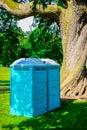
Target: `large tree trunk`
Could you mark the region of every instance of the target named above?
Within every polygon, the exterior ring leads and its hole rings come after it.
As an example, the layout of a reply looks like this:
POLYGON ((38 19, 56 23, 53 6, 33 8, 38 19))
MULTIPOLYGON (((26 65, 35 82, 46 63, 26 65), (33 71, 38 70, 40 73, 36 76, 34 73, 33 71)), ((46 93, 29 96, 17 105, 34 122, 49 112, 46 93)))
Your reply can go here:
POLYGON ((63 58, 64 56, 61 72, 61 95, 64 96, 79 96, 84 98, 85 96, 87 99, 87 73, 86 66, 87 50, 87 12, 84 11, 84 6, 79 7, 78 5, 74 5, 71 2, 67 9, 62 15, 61 18, 61 22, 60 26, 62 35, 63 51, 63 58))

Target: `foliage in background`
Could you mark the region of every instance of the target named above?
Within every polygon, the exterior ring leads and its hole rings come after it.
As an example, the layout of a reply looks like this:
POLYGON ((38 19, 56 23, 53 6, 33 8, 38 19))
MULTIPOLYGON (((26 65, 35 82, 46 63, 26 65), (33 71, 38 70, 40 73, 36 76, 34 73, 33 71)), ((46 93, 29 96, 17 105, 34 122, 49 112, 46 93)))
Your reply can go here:
MULTIPOLYGON (((43 28, 43 26, 41 27, 37 27, 33 32, 29 33, 29 34, 26 38, 21 44, 21 49, 20 47, 19 53, 20 57, 29 57, 44 58, 49 58, 53 59, 57 61, 58 61, 61 65, 63 56, 62 53, 61 38, 61 36, 58 30, 56 32, 54 28, 55 28, 54 25, 51 25, 50 28, 47 24, 47 27, 46 24, 43 28)), ((48 24, 48 22, 46 23, 48 24)))
POLYGON ((11 15, 7 12, 4 10, 0 10, 0 17, 1 15, 0 20, 0 53, 1 51, 0 56, 0 64, 3 64, 5 66, 9 66, 12 62, 18 58, 18 54, 17 50, 19 45, 20 39, 21 36, 21 40, 24 34, 23 33, 20 29, 20 28, 17 27, 17 18, 11 15))
POLYGON ((15 16, 11 15, 7 12, 5 10, 1 10, 0 8, 0 33, 3 32, 1 33, 5 32, 12 27, 18 26, 17 25, 17 18, 15 16))
POLYGON ((18 28, 14 27, 16 28, 11 27, 11 28, 6 31, 7 32, 1 33, 0 32, 0 37, 1 51, 1 59, 2 63, 4 66, 8 66, 15 60, 19 57, 18 54, 18 50, 20 39, 21 41, 23 36, 23 35, 22 31, 18 28), (20 38, 21 36, 21 39, 20 38))
POLYGON ((28 1, 32 2, 30 1, 33 1, 33 8, 35 11, 36 7, 37 4, 42 4, 43 5, 43 9, 47 7, 48 4, 57 4, 63 7, 65 7, 67 3, 66 4, 66 0, 24 0, 24 2, 28 1))

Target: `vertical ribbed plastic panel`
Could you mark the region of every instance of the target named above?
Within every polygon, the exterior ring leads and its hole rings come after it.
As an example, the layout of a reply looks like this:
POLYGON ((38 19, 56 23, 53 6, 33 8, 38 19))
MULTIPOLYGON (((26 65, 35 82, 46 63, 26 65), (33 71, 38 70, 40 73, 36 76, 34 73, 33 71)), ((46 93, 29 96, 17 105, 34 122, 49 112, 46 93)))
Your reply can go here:
POLYGON ((10 97, 10 113, 16 115, 20 115, 24 116, 33 117, 44 113, 47 112, 47 68, 45 64, 41 61, 37 59, 34 58, 34 59, 29 58, 27 59, 22 58, 22 59, 15 61, 10 67, 11 76, 10 77, 10 92, 11 90, 10 97))
POLYGON ((60 107, 60 66, 58 65, 50 65, 48 68, 48 111, 52 110, 56 108, 60 107))
POLYGON ((37 66, 35 67, 34 68, 34 89, 33 87, 34 91, 34 92, 33 96, 34 94, 33 98, 34 110, 34 116, 36 116, 47 112, 47 67, 45 66, 37 66))
POLYGON ((20 67, 11 66, 11 81, 10 79, 11 83, 10 81, 11 89, 10 87, 11 92, 10 97, 10 113, 13 114, 18 115, 22 115, 26 116, 33 117, 33 107, 32 109, 33 103, 32 97, 33 93, 33 79, 32 74, 33 76, 32 69, 31 67, 24 67, 18 66, 20 67))

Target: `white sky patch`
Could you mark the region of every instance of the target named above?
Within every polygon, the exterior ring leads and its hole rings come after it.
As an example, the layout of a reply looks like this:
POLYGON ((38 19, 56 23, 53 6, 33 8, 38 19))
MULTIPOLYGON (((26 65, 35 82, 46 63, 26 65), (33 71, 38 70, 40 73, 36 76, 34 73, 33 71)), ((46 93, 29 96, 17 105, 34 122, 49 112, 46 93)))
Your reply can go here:
MULTIPOLYGON (((25 32, 31 31, 35 28, 31 27, 32 26, 33 18, 35 17, 31 16, 31 17, 25 18, 21 20, 19 20, 17 24, 20 28, 21 26, 21 29, 25 32)), ((55 4, 56 3, 55 0, 51 0, 53 1, 50 3, 55 4)), ((28 0, 26 1, 29 2, 28 0)))
POLYGON ((21 20, 19 20, 17 24, 20 28, 21 26, 21 28, 24 32, 31 31, 31 28, 33 20, 33 16, 31 17, 25 18, 21 20))

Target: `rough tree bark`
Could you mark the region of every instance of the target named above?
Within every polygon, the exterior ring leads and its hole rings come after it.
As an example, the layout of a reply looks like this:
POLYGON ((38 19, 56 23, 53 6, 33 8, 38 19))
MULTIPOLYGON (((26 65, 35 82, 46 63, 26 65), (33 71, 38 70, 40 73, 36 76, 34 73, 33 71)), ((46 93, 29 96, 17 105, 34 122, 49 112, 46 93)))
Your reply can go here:
POLYGON ((87 97, 87 71, 85 67, 86 60, 87 56, 87 2, 83 0, 84 1, 78 0, 72 0, 68 2, 68 6, 64 13, 63 13, 61 17, 62 17, 60 22, 61 26, 62 38, 64 59, 63 57, 63 63, 61 71, 61 95, 65 96, 74 96, 87 97))
POLYGON ((63 8, 57 5, 48 5, 43 11, 43 9, 42 5, 38 5, 36 6, 36 10, 32 10, 33 4, 33 2, 23 4, 22 2, 21 4, 19 3, 14 2, 11 0, 0 0, 0 8, 7 10, 10 13, 20 18, 23 18, 34 15, 41 14, 51 19, 54 19, 57 23, 59 25, 62 37, 63 55, 63 62, 61 70, 61 95, 64 96, 74 96, 72 97, 78 96, 84 98, 84 97, 87 98, 87 70, 85 65, 87 57, 87 1, 85 0, 66 0, 66 8, 63 8))

